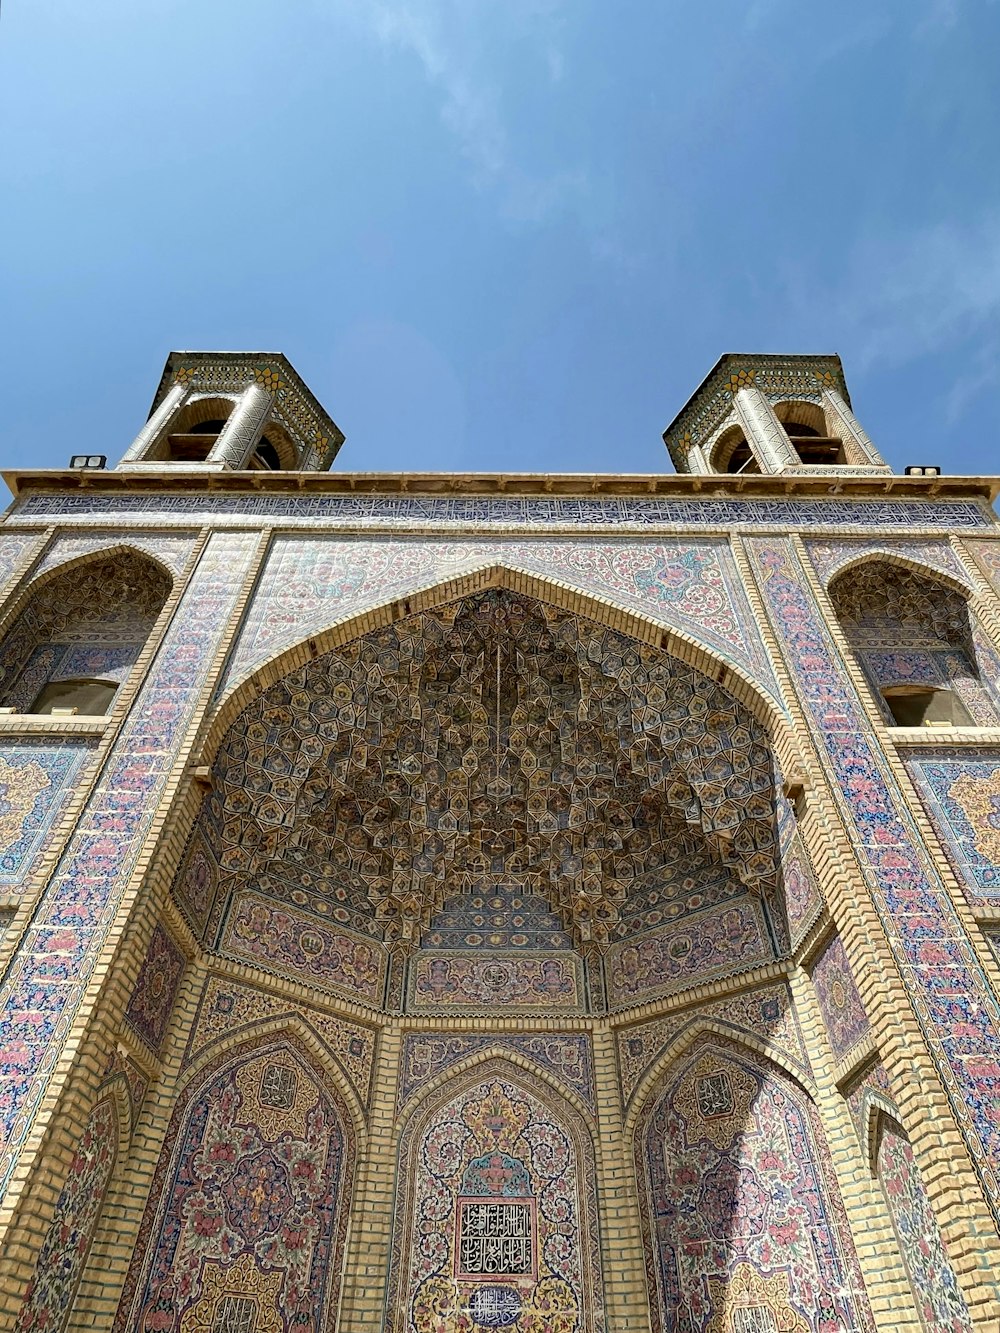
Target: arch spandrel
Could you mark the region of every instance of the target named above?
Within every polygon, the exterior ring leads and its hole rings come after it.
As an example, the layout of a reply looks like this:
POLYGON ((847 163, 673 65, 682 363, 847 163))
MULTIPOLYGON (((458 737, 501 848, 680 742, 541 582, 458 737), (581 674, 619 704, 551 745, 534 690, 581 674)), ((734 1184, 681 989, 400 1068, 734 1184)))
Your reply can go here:
POLYGON ((541 585, 550 585, 563 602, 580 596, 606 605, 605 615, 635 614, 662 630, 672 631, 738 671, 780 707, 780 694, 754 617, 748 603, 726 538, 676 539, 653 542, 535 541, 464 541, 460 543, 392 538, 375 541, 290 537, 277 536, 219 692, 223 696, 303 638, 315 638, 332 626, 394 601, 495 568, 539 580, 536 596, 545 597, 541 585))

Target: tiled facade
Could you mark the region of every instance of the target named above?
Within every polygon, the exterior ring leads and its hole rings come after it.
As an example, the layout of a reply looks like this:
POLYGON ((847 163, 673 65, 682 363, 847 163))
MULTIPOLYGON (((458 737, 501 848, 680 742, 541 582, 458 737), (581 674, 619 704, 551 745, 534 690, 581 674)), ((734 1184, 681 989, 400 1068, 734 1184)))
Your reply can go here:
POLYGON ((164 462, 172 411, 194 421, 200 395, 230 394, 294 436, 307 468, 328 459, 341 437, 284 360, 177 354, 129 460, 113 473, 21 475, 16 502, 0 527, 0 917, 4 970, 0 991, 0 1325, 49 1333, 487 1333, 817 1333, 1000 1328, 996 1262, 1000 1216, 1000 535, 985 482, 894 478, 874 454, 827 477, 795 464, 750 476, 709 475, 712 441, 736 419, 778 430, 800 400, 863 443, 835 359, 768 358, 723 365, 667 433, 681 475, 650 478, 378 478, 316 472, 200 471, 164 462), (971 718, 962 728, 896 728, 880 691, 896 683, 952 689, 971 718), (119 687, 107 717, 48 716, 27 712, 47 682, 99 673, 119 687))

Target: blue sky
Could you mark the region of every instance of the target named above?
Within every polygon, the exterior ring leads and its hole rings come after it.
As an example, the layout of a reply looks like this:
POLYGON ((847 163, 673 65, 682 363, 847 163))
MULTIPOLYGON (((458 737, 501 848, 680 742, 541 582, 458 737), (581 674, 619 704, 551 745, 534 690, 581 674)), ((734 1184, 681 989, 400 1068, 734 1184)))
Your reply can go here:
POLYGON ((0 114, 4 128, 1 302, 6 466, 61 466, 73 451, 122 452, 142 421, 170 348, 266 348, 284 351, 347 435, 336 469, 669 471, 660 433, 723 351, 840 352, 858 415, 893 464, 929 460, 963 473, 1000 471, 1000 0, 661 0, 142 0, 5 0, 0 21, 0 114))

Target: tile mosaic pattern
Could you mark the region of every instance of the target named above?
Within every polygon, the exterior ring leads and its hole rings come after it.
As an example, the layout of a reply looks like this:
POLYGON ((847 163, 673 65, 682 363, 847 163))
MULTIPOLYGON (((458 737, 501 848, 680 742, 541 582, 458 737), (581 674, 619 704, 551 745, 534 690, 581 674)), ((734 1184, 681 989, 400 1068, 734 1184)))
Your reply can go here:
POLYGON ((944 574, 963 584, 972 592, 972 585, 964 566, 956 553, 946 540, 902 541, 884 538, 866 541, 820 540, 807 540, 806 547, 813 565, 824 583, 828 583, 844 565, 862 556, 879 555, 901 558, 944 574))
POLYGON ((466 1240, 475 1225, 462 1220, 479 1204, 491 1206, 495 1215, 516 1209, 522 1224, 507 1227, 525 1233, 520 1277, 504 1288, 519 1333, 547 1333, 554 1329, 599 1333, 605 1327, 592 1143, 578 1115, 546 1086, 501 1060, 479 1071, 474 1082, 406 1125, 399 1148, 399 1187, 386 1307, 391 1333, 429 1333, 459 1325, 464 1310, 491 1304, 486 1293, 496 1285, 474 1242, 456 1245, 456 1232, 466 1240))
POLYGON ((344 1071, 362 1104, 366 1104, 369 1096, 374 1056, 375 1033, 372 1029, 260 989, 211 975, 206 981, 186 1050, 185 1064, 189 1064, 217 1039, 247 1033, 262 1023, 293 1015, 302 1019, 344 1071))
POLYGON ((197 535, 196 531, 182 532, 139 532, 129 528, 114 528, 95 533, 57 533, 33 572, 33 579, 69 561, 124 545, 153 557, 165 566, 176 579, 181 575, 191 555, 197 535))
POLYGON ((883 560, 850 569, 831 581, 829 592, 835 611, 887 723, 893 724, 892 714, 881 695, 884 687, 902 684, 929 684, 954 690, 978 725, 1000 725, 1000 697, 997 693, 1000 661, 987 636, 981 631, 964 596, 954 588, 883 560))
POLYGON ((9 582, 15 570, 28 550, 42 539, 42 534, 38 532, 20 532, 5 525, 3 532, 0 536, 0 588, 3 588, 5 596, 12 591, 9 582))
POLYGON ((994 1112, 1000 1095, 1000 1009, 939 875, 926 854, 917 828, 890 769, 880 757, 877 742, 818 611, 795 553, 788 540, 757 538, 748 542, 761 580, 764 597, 806 706, 807 716, 834 775, 840 805, 888 939, 915 1001, 915 1008, 959 1124, 969 1140, 972 1155, 995 1216, 1000 1220, 1000 1125, 994 1112))
POLYGON ((814 1330, 845 1328, 870 1332, 874 1327, 818 1114, 800 1087, 744 1049, 712 1036, 696 1044, 667 1074, 643 1111, 634 1140, 653 1331, 663 1333, 684 1327, 692 1333, 723 1333, 719 1310, 763 1305, 777 1329, 814 1330))
POLYGON ((968 548, 986 576, 996 589, 1000 591, 1000 541, 994 540, 973 540, 968 543, 968 548))
POLYGON ((57 826, 95 753, 98 738, 76 738, 34 739, 9 737, 0 742, 0 892, 13 893, 29 886, 33 871, 50 846, 57 826))
POLYGON ((351 526, 426 527, 439 525, 460 528, 493 524, 508 527, 584 527, 602 529, 618 525, 716 528, 774 526, 801 529, 824 527, 964 529, 993 528, 996 519, 986 504, 973 501, 756 499, 640 497, 448 497, 365 494, 280 496, 276 495, 130 496, 78 495, 30 495, 18 503, 11 520, 32 523, 62 517, 79 524, 178 522, 188 525, 217 524, 227 519, 284 523, 340 522, 351 526))
POLYGON ((513 1051, 550 1073, 571 1090, 593 1111, 596 1106, 590 1033, 559 1034, 549 1033, 509 1033, 455 1034, 419 1032, 406 1034, 403 1041, 397 1096, 397 1112, 432 1079, 452 1066, 484 1050, 500 1048, 513 1051))
POLYGON ((901 1127, 883 1117, 877 1156, 877 1171, 922 1323, 926 1329, 952 1333, 971 1333, 974 1325, 946 1251, 942 1236, 909 1142, 901 1127))
POLYGON ((746 970, 774 960, 775 950, 769 939, 762 902, 746 894, 739 902, 689 915, 682 922, 612 946, 607 955, 609 1002, 616 1009, 671 994, 708 980, 746 970))
POLYGON ((35 1272, 28 1285, 23 1303, 14 1326, 16 1333, 58 1333, 65 1327, 85 1266, 116 1161, 119 1139, 118 1115, 114 1095, 101 1099, 91 1112, 79 1145, 73 1157, 47 1233, 38 1252, 35 1272))
POLYGON ((481 893, 465 891, 446 899, 440 912, 433 917, 420 942, 423 949, 452 950, 488 948, 492 950, 524 949, 549 952, 572 948, 572 940, 560 917, 550 910, 547 898, 539 894, 523 893, 508 886, 486 885, 481 893))
POLYGON ((325 1082, 298 1044, 288 1037, 248 1046, 217 1060, 179 1100, 168 1129, 115 1324, 116 1333, 130 1333, 137 1328, 223 1329, 220 1308, 227 1294, 252 1295, 258 1300, 257 1330, 278 1333, 331 1327, 335 1319, 354 1170, 355 1147, 348 1114, 337 1092, 325 1082))
POLYGON ((503 564, 569 585, 681 630, 734 664, 776 695, 776 688, 765 651, 740 583, 727 541, 705 538, 698 543, 675 541, 642 544, 543 541, 447 542, 386 540, 369 541, 278 536, 262 576, 222 688, 229 689, 277 653, 362 610, 484 566, 503 564))
POLYGON ((220 950, 224 955, 291 979, 374 1005, 381 1002, 387 961, 386 951, 377 943, 340 930, 316 917, 249 892, 240 892, 234 896, 221 935, 220 950))
POLYGON ((158 921, 153 930, 149 945, 125 1013, 125 1019, 132 1028, 155 1053, 160 1053, 185 967, 185 956, 166 928, 158 921))
POLYGON ((138 699, 108 757, 101 784, 90 799, 43 898, 25 944, 0 988, 0 1034, 3 1040, 0 1092, 0 1186, 5 1188, 19 1148, 48 1085, 48 1077, 98 958, 155 812, 178 745, 194 713, 210 663, 247 572, 255 541, 254 534, 232 533, 212 536, 154 661, 138 699))
POLYGON ((422 950, 411 960, 407 1010, 415 1013, 448 1010, 453 1013, 474 1013, 498 1007, 509 1013, 550 1012, 581 1013, 584 1007, 582 960, 572 952, 554 956, 534 955, 525 951, 502 953, 490 949, 478 954, 444 953, 422 950))
POLYGON ((616 1033, 617 1052, 624 1102, 630 1102, 636 1087, 649 1068, 681 1031, 701 1019, 722 1025, 736 1033, 748 1033, 762 1040, 807 1075, 811 1072, 807 1052, 790 993, 786 985, 778 984, 740 993, 709 1004, 679 1011, 647 1023, 620 1029, 616 1033))
POLYGON ((171 580, 161 567, 135 551, 121 550, 105 557, 97 556, 54 575, 39 585, 0 643, 0 699, 4 705, 27 712, 44 685, 53 680, 66 679, 85 671, 121 680, 136 661, 171 590, 171 580))
MULTIPOLYGON (((782 868, 782 888, 791 946, 797 946, 820 917, 826 903, 819 881, 799 833, 793 807, 787 799, 778 795, 778 831, 782 868)), ((772 922, 777 914, 771 912, 772 922)))
POLYGON ((869 1021, 840 937, 834 935, 818 954, 812 969, 812 981, 835 1059, 840 1063, 870 1031, 869 1021))
POLYGON ((1000 748, 964 747, 960 749, 938 748, 904 755, 904 762, 949 860, 971 903, 993 905, 1000 901, 1000 748))

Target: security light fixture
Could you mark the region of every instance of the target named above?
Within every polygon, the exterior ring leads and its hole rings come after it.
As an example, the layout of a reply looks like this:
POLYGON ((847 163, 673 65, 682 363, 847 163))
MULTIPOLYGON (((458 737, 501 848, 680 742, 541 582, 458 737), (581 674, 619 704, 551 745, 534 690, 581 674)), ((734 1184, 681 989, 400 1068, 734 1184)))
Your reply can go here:
POLYGON ((941 475, 941 468, 938 466, 910 465, 905 467, 905 475, 910 476, 927 476, 932 477, 941 475))
POLYGON ((93 469, 101 469, 106 468, 107 462, 107 456, 103 455, 72 455, 70 461, 69 468, 78 469, 90 468, 93 469))

